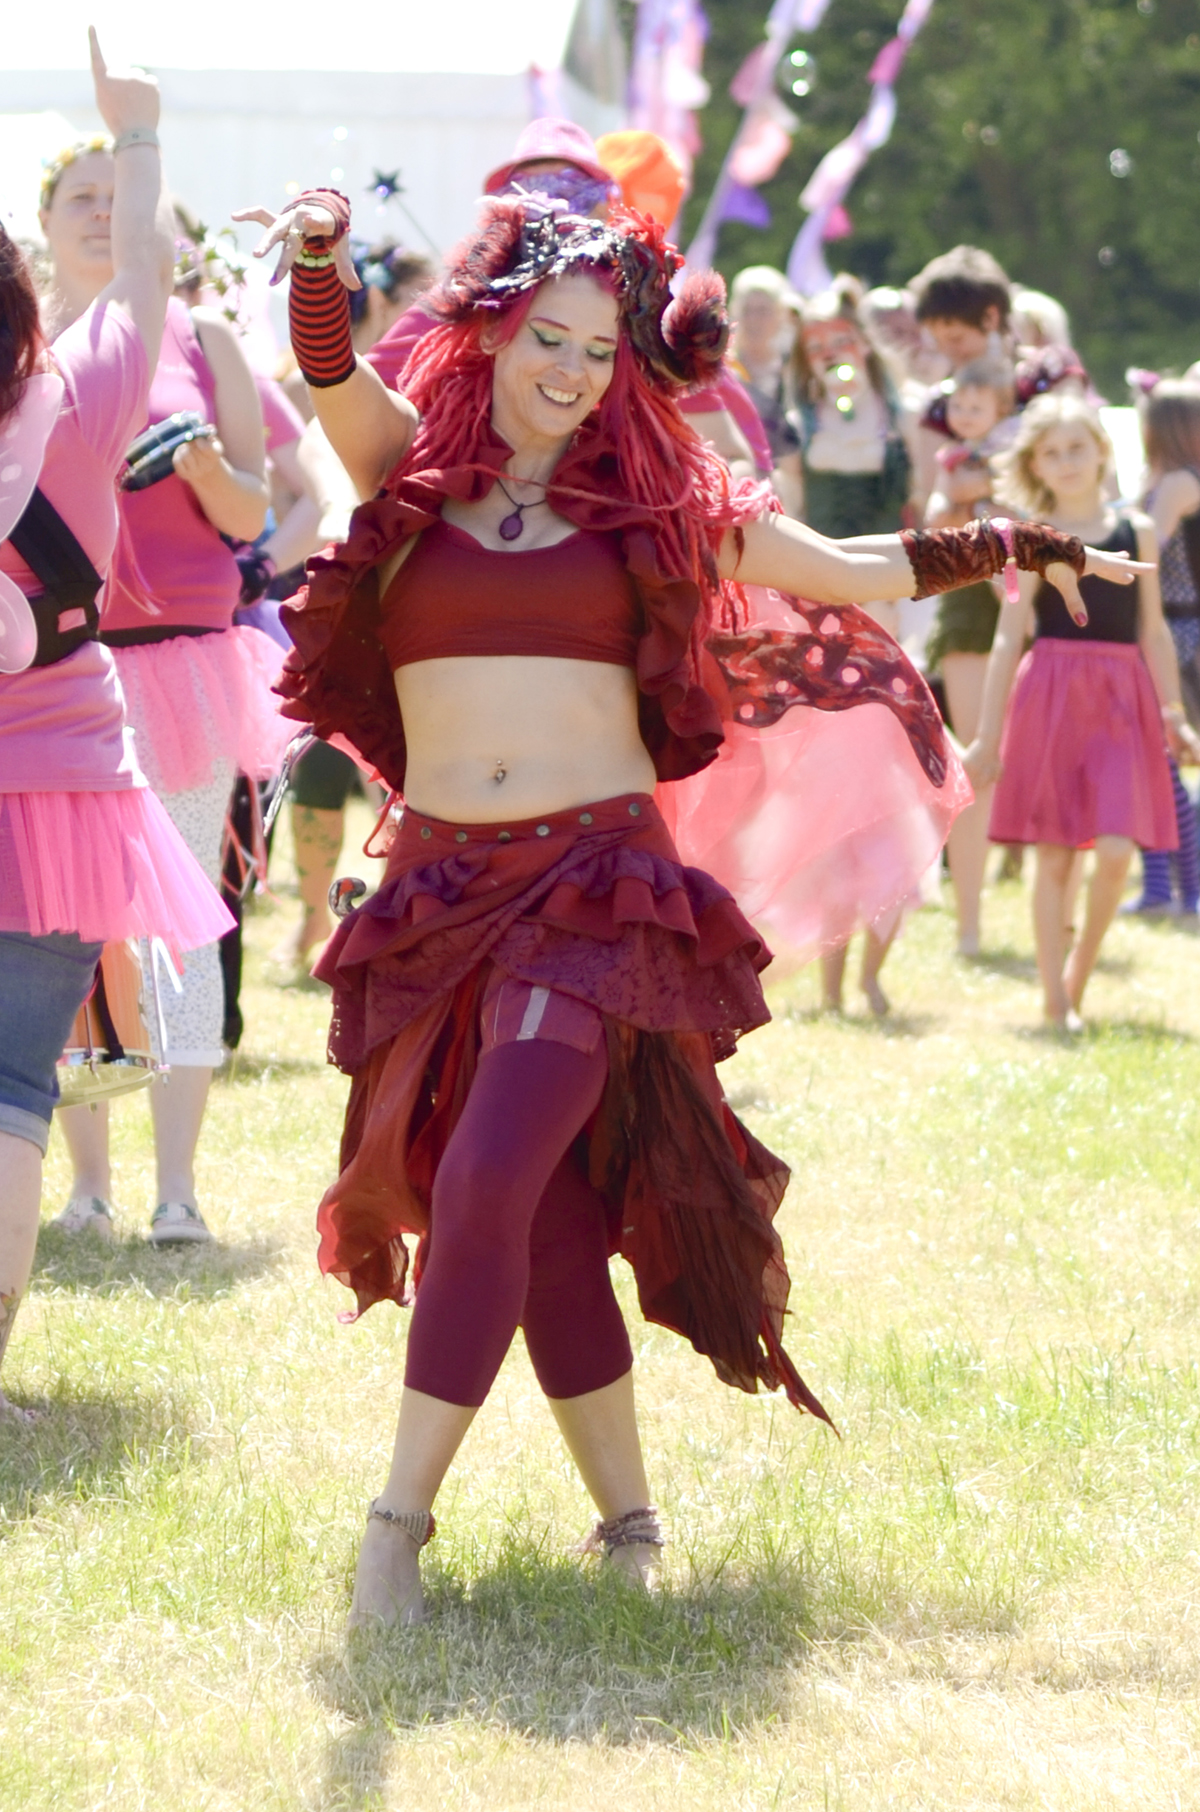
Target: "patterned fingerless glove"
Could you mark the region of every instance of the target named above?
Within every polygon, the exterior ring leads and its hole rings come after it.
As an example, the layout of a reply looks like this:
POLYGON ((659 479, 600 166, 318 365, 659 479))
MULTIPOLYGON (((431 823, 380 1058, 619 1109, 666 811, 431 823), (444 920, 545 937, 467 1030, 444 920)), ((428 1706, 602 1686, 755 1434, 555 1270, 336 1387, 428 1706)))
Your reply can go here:
POLYGON ((1086 562, 1086 551, 1080 538, 1037 523, 980 519, 960 528, 933 530, 901 530, 900 535, 917 583, 912 596, 920 598, 952 590, 1000 574, 1010 558, 1020 570, 1035 571, 1044 577, 1049 564, 1063 561, 1082 577, 1086 562))
POLYGON ((327 208, 334 216, 337 228, 331 237, 307 238, 291 269, 288 305, 290 339, 302 376, 312 388, 326 388, 344 383, 354 372, 357 362, 352 343, 349 294, 334 263, 334 247, 349 229, 350 203, 339 192, 322 189, 304 192, 297 200, 327 208))

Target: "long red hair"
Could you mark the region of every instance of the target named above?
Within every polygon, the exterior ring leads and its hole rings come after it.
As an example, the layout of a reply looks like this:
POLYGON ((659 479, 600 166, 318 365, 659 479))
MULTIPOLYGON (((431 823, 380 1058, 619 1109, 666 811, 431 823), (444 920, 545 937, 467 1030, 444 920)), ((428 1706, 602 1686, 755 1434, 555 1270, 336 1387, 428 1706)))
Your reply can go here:
POLYGON ((0 226, 0 424, 5 421, 19 402, 23 386, 36 369, 44 346, 39 320, 38 301, 25 255, 13 239, 0 226))

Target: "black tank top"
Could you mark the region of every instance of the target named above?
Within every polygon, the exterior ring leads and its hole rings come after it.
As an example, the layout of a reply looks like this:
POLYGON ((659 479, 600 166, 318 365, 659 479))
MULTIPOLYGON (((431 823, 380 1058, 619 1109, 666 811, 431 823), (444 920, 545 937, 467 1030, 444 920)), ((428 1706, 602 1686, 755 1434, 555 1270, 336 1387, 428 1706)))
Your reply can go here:
MULTIPOLYGON (((1072 618, 1058 589, 1043 581, 1033 599, 1037 622, 1036 639, 1050 638, 1068 640, 1134 644, 1138 641, 1139 587, 1137 580, 1126 586, 1090 575, 1080 579, 1080 590, 1088 612, 1088 623, 1081 627, 1072 618)), ((1137 558, 1137 533, 1128 516, 1119 511, 1117 523, 1112 535, 1098 546, 1099 551, 1121 551, 1137 558)))

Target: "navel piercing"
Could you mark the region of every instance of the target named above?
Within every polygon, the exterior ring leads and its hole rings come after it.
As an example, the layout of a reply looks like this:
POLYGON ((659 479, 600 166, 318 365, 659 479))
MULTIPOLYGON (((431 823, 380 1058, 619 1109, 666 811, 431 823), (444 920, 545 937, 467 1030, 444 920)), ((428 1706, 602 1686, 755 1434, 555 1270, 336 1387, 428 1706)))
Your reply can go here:
POLYGON ((493 778, 496 784, 502 783, 506 779, 507 770, 504 764, 503 758, 497 758, 494 771, 493 778))

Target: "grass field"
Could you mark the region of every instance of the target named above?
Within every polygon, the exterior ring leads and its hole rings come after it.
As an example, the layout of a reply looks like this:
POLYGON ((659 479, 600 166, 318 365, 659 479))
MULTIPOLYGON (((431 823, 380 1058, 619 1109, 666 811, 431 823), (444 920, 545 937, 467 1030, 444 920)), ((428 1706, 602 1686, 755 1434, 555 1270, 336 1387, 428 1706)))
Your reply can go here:
MULTIPOLYGON (((790 1350, 839 1423, 843 1441, 775 1400, 734 1394, 681 1342, 640 1322, 624 1275, 653 1487, 670 1532, 665 1592, 641 1599, 571 1556, 590 1511, 516 1349, 438 1506, 440 1534, 427 1556, 433 1619, 426 1628, 348 1647, 341 1632, 358 1533, 390 1448, 406 1319, 384 1306, 344 1327, 345 1293, 315 1274, 312 1209, 333 1169, 345 1081, 323 1064, 325 996, 274 979, 269 956, 298 910, 285 884, 251 922, 246 1048, 215 1090, 200 1161, 201 1204, 221 1243, 205 1252, 153 1253, 143 1239, 153 1188, 145 1102, 129 1100, 115 1114, 121 1240, 110 1249, 45 1233, 6 1373, 12 1395, 51 1410, 33 1431, 0 1431, 0 1808, 220 1812, 564 1808, 604 1812, 1037 1808, 1060 1812, 1200 1807, 1200 1374, 1196 1362, 1200 945, 1172 926, 1118 925, 1088 1001, 1095 1028, 1072 1045, 1042 1038, 1025 897, 1016 885, 991 890, 984 961, 956 963, 949 914, 929 909, 913 919, 884 976, 897 1008, 888 1024, 818 1018, 813 973, 785 974, 771 992, 776 1022, 747 1043, 725 1078, 739 1112, 796 1170, 781 1218, 794 1276, 790 1350)), ((68 1174, 56 1135, 47 1172, 46 1215, 62 1201, 68 1174)))

